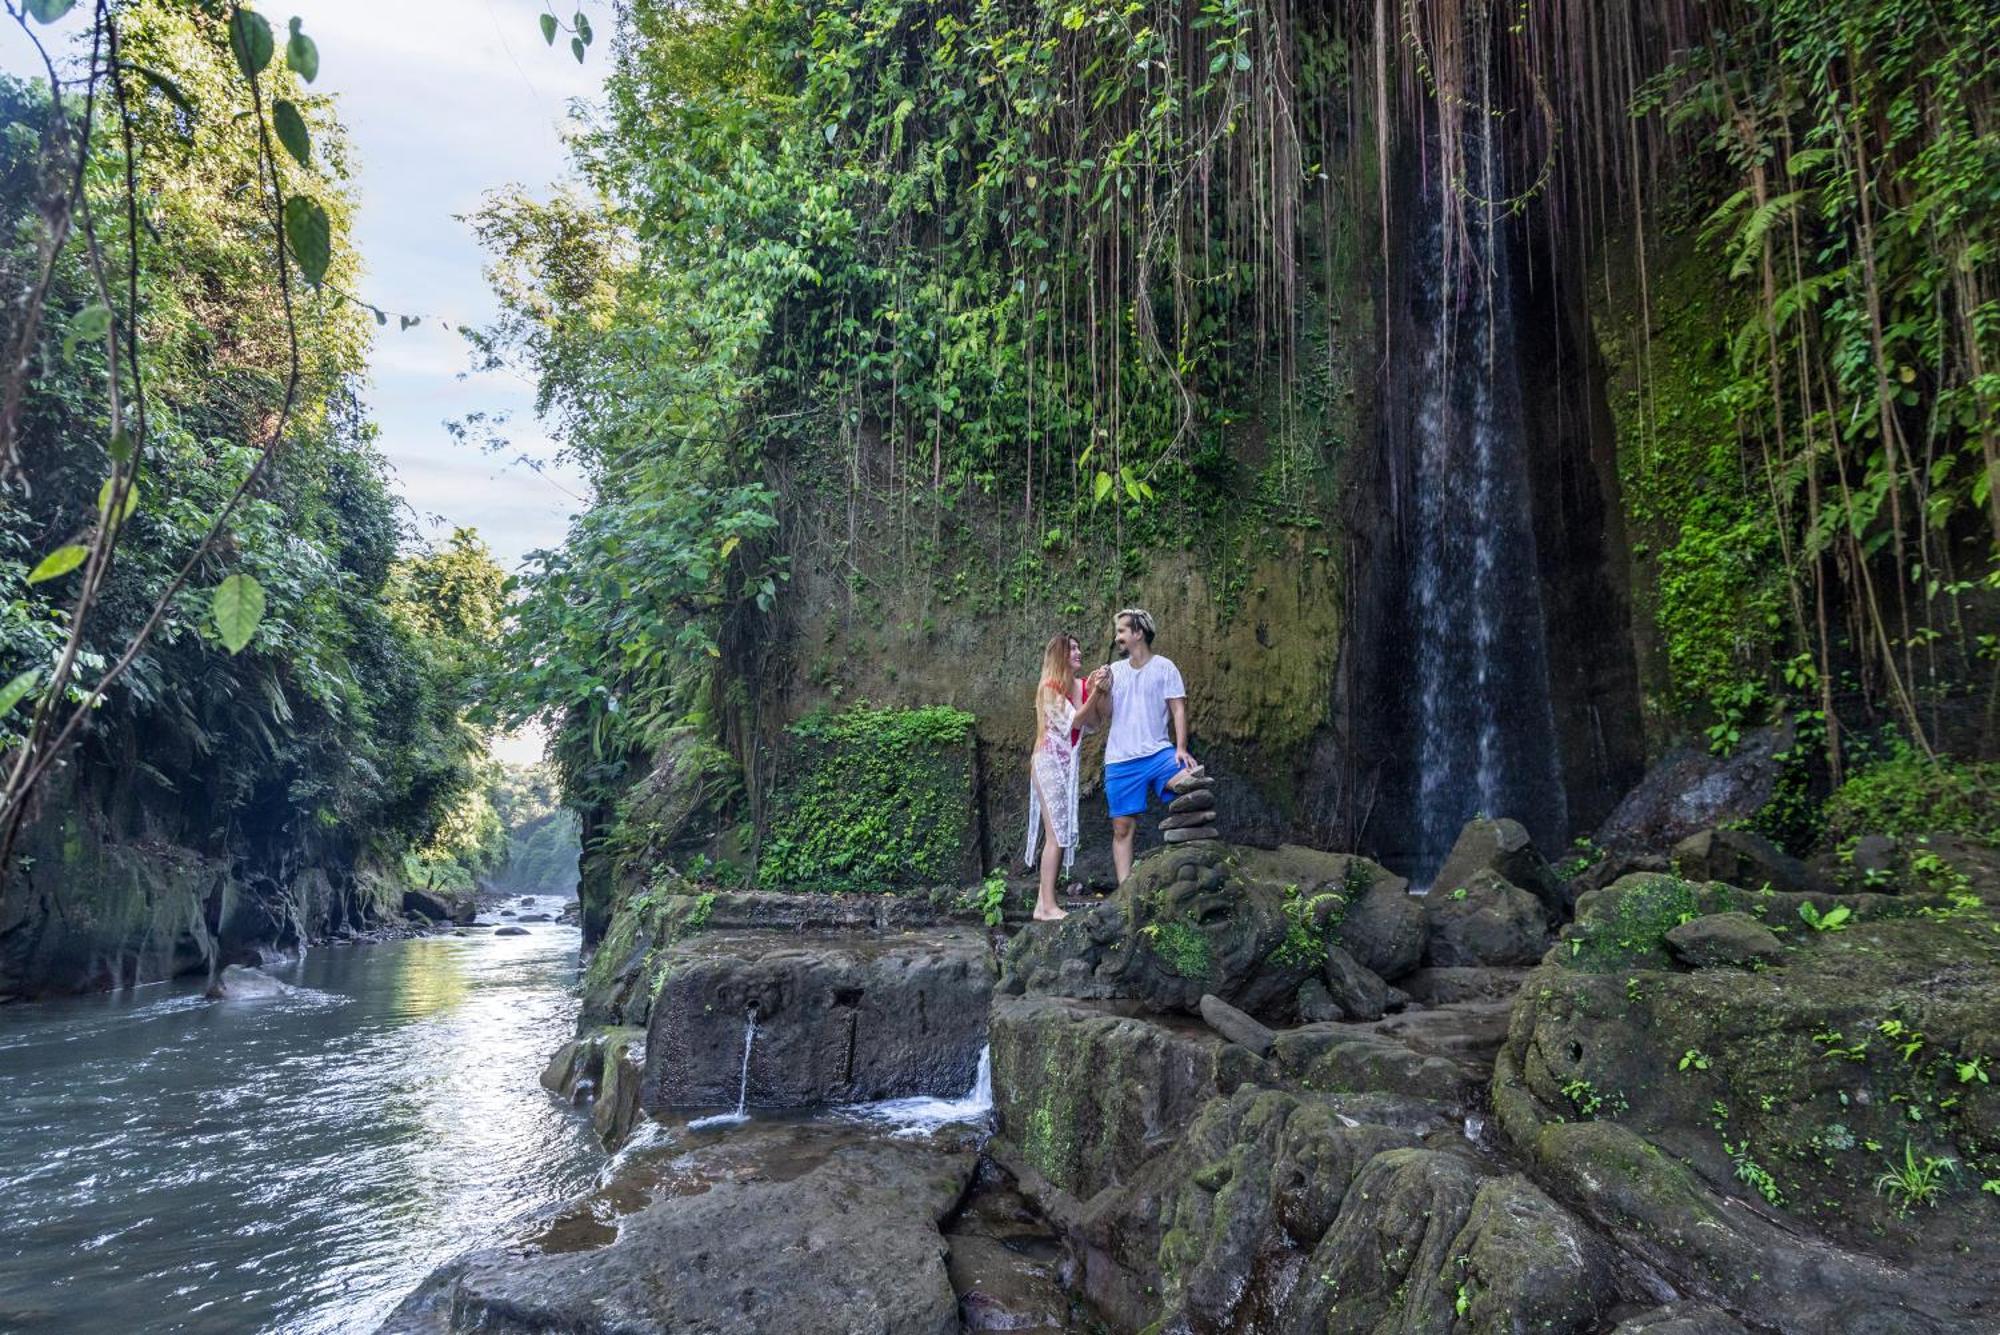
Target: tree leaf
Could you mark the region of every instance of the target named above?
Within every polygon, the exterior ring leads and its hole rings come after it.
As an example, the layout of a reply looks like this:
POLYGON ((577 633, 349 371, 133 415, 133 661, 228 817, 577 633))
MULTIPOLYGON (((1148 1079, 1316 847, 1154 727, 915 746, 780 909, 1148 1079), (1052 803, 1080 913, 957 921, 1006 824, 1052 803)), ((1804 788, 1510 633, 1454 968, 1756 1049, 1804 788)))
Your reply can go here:
POLYGON ((129 462, 133 455, 133 447, 129 436, 121 426, 113 435, 108 445, 108 452, 115 463, 121 465, 129 462))
POLYGON ((27 583, 34 584, 57 578, 70 572, 82 565, 89 555, 89 548, 79 544, 67 544, 52 551, 39 562, 27 576, 27 583))
POLYGON ((292 102, 280 99, 273 104, 273 122, 278 139, 292 157, 302 166, 310 166, 310 135, 302 116, 292 102))
POLYGON ((1114 484, 1111 476, 1108 472, 1099 471, 1095 477, 1094 486, 1093 505, 1101 503, 1111 491, 1114 484))
POLYGON ((7 714, 33 689, 39 680, 40 672, 39 668, 32 668, 15 676, 4 688, 0 688, 0 716, 7 714))
MULTIPOLYGON (((118 519, 121 523, 132 515, 139 503, 139 489, 135 481, 127 490, 123 507, 118 519)), ((97 504, 100 515, 108 514, 115 478, 107 478, 100 488, 97 504)))
POLYGON ((229 25, 229 45, 245 78, 254 80, 269 64, 274 53, 274 40, 268 20, 254 11, 237 6, 232 13, 229 25))
POLYGON ((330 225, 326 212, 317 202, 306 196, 295 195, 286 200, 284 208, 284 228, 286 239, 307 280, 316 287, 322 283, 330 263, 330 225))
POLYGON ((189 118, 197 117, 198 111, 194 103, 176 81, 153 69, 136 63, 129 66, 189 118))
POLYGON ((570 45, 575 58, 579 64, 583 63, 585 58, 585 45, 580 37, 572 37, 570 45))
POLYGON ((74 0, 25 0, 25 8, 27 13, 38 21, 45 24, 52 23, 61 17, 73 7, 74 0))
POLYGON ((110 309, 101 303, 95 303, 84 308, 71 317, 63 344, 63 355, 66 360, 73 356, 78 343, 93 342, 102 338, 110 326, 111 316, 110 309))
POLYGON ((546 44, 552 47, 558 32, 558 21, 552 13, 545 13, 540 16, 540 28, 546 44))
POLYGON ((579 39, 587 46, 591 44, 593 36, 588 17, 580 10, 575 13, 573 20, 573 26, 579 39))
POLYGON ((725 539, 721 546, 719 559, 726 560, 740 543, 740 535, 731 535, 725 539))
POLYGON ((319 66, 319 56, 315 40, 302 32, 302 20, 294 16, 290 21, 286 57, 289 68, 308 84, 316 79, 319 66))
POLYGON ((212 610, 217 629, 224 645, 232 654, 240 652, 252 639, 265 610, 265 594, 257 580, 248 574, 238 573, 225 578, 214 592, 212 610))

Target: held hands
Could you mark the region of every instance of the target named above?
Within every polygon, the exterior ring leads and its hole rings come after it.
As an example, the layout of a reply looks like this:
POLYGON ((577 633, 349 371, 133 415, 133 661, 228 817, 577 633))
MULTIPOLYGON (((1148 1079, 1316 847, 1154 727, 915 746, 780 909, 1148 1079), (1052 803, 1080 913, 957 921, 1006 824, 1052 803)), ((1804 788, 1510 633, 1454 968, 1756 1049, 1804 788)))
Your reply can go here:
POLYGON ((1111 677, 1109 666, 1100 666, 1091 673, 1088 679, 1089 689, 1093 695, 1099 693, 1109 685, 1111 677))

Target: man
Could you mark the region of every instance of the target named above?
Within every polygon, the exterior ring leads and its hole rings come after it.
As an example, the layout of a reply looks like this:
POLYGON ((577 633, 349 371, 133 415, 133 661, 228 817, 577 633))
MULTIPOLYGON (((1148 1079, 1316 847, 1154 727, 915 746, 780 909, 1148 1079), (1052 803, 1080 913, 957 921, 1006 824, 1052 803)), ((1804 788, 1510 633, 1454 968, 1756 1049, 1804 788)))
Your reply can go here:
POLYGON ((1114 617, 1115 643, 1122 657, 1092 674, 1085 717, 1095 726, 1108 708, 1110 719, 1105 752, 1105 786, 1112 820, 1114 865, 1121 884, 1131 871, 1137 820, 1154 796, 1166 797, 1170 781, 1184 771, 1199 768, 1187 749, 1188 727, 1184 682, 1174 662, 1152 650, 1157 628, 1152 615, 1142 608, 1127 608, 1114 617))

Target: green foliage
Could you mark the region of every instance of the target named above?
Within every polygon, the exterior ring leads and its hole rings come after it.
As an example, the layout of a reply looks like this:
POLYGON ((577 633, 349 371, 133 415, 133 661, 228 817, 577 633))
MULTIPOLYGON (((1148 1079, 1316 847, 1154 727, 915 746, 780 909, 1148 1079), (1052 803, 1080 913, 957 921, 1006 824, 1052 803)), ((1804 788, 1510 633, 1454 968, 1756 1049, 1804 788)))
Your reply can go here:
POLYGON ((1703 907, 1693 885, 1676 876, 1652 875, 1620 888, 1608 914, 1599 912, 1586 920, 1580 918, 1568 931, 1573 966, 1589 972, 1610 972, 1661 960, 1666 932, 1700 914, 1703 907))
POLYGON ((1143 928, 1141 933, 1161 960, 1176 974, 1190 980, 1203 981, 1209 978, 1211 971, 1209 944, 1206 936, 1196 926, 1183 921, 1173 920, 1153 923, 1143 928))
POLYGON ((1799 905, 1799 917, 1816 932, 1829 933, 1843 931, 1852 915, 1851 907, 1839 904, 1822 915, 1810 901, 1799 905))
POLYGON ((942 705, 916 709, 876 709, 864 705, 838 713, 819 712, 799 720, 790 730, 798 745, 790 785, 773 800, 774 812, 758 868, 760 884, 771 888, 870 891, 958 881, 972 817, 971 756, 972 715, 942 705))
POLYGON ((1961 762, 1945 756, 1933 760, 1894 740, 1879 759, 1856 767, 1825 803, 1826 838, 1836 846, 1868 832, 1906 838, 1921 834, 1951 834, 2000 843, 2000 764, 1961 762))
POLYGON ((985 924, 990 928, 999 926, 1003 923, 1007 887, 1004 870, 996 867, 990 871, 981 886, 979 904, 985 924))
POLYGON ((1821 677, 1854 664, 1852 686, 1919 736, 1934 643, 1972 649, 1979 641, 1966 596, 1978 583, 1955 574, 1954 542, 1974 540, 1987 558, 2000 537, 1996 408, 2000 408, 2000 297, 1981 273, 2000 244, 2000 130, 1985 112, 2000 85, 2000 12, 1982 0, 1771 0, 1679 52, 1639 96, 1634 110, 1657 117, 1687 145, 1662 219, 1674 240, 1654 257, 1648 327, 1626 347, 1639 371, 1621 413, 1620 466, 1627 500, 1646 538, 1659 546, 1654 615, 1667 654, 1673 703, 1684 709, 1715 701, 1720 746, 1735 728, 1727 707, 1745 688, 1769 685, 1779 664, 1804 651, 1821 677))
MULTIPOLYGON (((388 581, 405 532, 357 392, 369 333, 366 313, 337 293, 357 272, 346 237, 348 146, 327 99, 310 96, 299 81, 316 73, 316 52, 297 30, 280 67, 268 23, 254 17, 230 23, 218 8, 147 2, 116 6, 134 157, 128 164, 121 124, 103 90, 84 181, 100 249, 117 266, 136 248, 137 356, 145 390, 145 431, 129 415, 114 425, 107 400, 106 336, 121 330, 92 279, 81 234, 73 229, 51 272, 43 336, 32 352, 18 427, 22 474, 34 483, 0 502, 0 561, 15 571, 13 591, 0 604, 0 675, 36 689, 68 631, 75 584, 22 579, 67 537, 106 523, 121 528, 115 562, 87 622, 79 662, 100 672, 139 629, 267 443, 285 400, 292 331, 300 365, 279 468, 266 472, 164 611, 153 639, 97 710, 75 764, 83 787, 114 784, 164 836, 274 871, 410 854, 410 876, 463 889, 496 828, 477 800, 479 738, 461 722, 471 682, 432 668, 471 652, 463 633, 437 633, 399 617, 388 581), (294 290, 289 322, 275 265, 268 185, 275 179, 294 200, 310 195, 323 244, 292 248, 323 288, 294 290), (262 161, 242 67, 254 66, 282 139, 308 142, 312 171, 288 156, 262 161), (123 191, 127 165, 140 180, 139 235, 130 235, 123 191)), ((47 88, 0 77, 0 287, 26 292, 37 270, 45 220, 35 209, 60 158, 42 154, 47 88)), ((29 709, 0 716, 0 745, 19 748, 29 709)))
POLYGON ((1906 1139, 1904 1157, 1901 1165, 1889 1160, 1889 1168, 1876 1179, 1875 1190, 1892 1204, 1900 1215, 1906 1215, 1916 1206, 1934 1206, 1945 1189, 1945 1174, 1957 1175, 1958 1163, 1952 1157, 1917 1156, 1910 1141, 1906 1139))

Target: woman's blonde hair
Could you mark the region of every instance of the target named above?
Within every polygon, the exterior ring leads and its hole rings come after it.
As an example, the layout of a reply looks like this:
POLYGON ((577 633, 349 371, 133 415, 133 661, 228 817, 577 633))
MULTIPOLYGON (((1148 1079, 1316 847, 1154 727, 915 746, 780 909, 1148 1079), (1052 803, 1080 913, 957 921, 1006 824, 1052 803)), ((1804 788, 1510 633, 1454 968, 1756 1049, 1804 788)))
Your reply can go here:
POLYGON ((1070 695, 1074 681, 1074 674, 1070 659, 1072 647, 1079 643, 1068 633, 1058 633, 1048 643, 1045 649, 1040 680, 1037 685, 1037 700, 1039 705, 1039 692, 1043 686, 1050 687, 1066 698, 1070 695))

